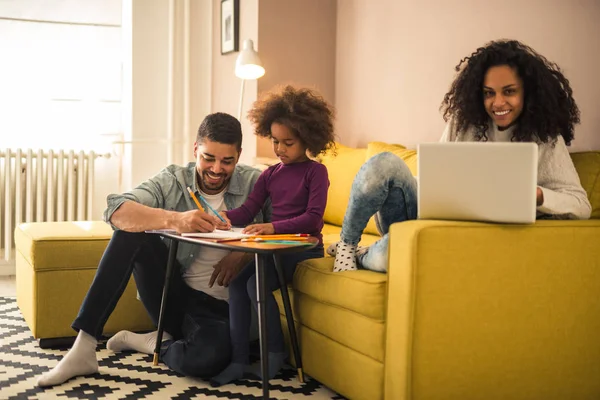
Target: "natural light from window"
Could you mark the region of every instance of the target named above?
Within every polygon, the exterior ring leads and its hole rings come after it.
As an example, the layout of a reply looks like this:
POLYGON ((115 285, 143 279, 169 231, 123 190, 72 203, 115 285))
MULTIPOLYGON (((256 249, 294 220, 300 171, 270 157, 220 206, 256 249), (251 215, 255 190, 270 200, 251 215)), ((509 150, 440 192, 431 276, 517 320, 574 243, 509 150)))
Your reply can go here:
POLYGON ((122 130, 121 111, 122 52, 121 45, 121 0, 0 0, 0 146, 1 150, 20 148, 44 149, 105 150, 108 142, 122 130))

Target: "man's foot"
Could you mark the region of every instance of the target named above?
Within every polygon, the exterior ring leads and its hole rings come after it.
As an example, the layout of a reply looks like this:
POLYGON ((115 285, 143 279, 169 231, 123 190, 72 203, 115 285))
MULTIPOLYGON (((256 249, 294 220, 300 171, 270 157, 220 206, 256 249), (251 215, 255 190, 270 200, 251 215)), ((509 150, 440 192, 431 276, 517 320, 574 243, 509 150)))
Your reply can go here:
MULTIPOLYGON (((107 343, 107 349, 108 349, 114 352, 118 352, 126 350, 132 350, 146 354, 153 354, 156 346, 157 331, 150 332, 145 334, 139 334, 124 330, 119 332, 112 336, 107 343)), ((171 340, 172 336, 168 332, 163 332, 162 341, 171 340)))
MULTIPOLYGON (((268 380, 273 379, 277 374, 284 366, 287 355, 285 352, 280 353, 276 353, 268 352, 268 380)), ((262 380, 261 363, 247 367, 247 372, 258 377, 262 380)))
POLYGON ((80 330, 73 346, 58 364, 51 370, 40 377, 37 382, 38 386, 43 387, 61 384, 72 378, 77 376, 90 375, 98 372, 98 363, 96 357, 96 352, 97 340, 92 336, 80 330))
POLYGON ((357 262, 356 258, 357 246, 344 243, 345 242, 339 241, 336 246, 336 251, 334 267, 333 271, 337 272, 353 270, 357 270, 357 262))
POLYGON ((243 378, 246 367, 246 364, 236 363, 231 363, 222 371, 214 377, 210 379, 210 383, 212 387, 218 387, 243 378))

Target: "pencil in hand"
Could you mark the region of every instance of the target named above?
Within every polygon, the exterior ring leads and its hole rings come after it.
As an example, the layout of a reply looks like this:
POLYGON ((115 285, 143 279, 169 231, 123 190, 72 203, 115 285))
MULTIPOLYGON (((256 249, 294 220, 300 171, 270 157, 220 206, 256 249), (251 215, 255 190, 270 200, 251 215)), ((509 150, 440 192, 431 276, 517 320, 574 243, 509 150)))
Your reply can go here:
POLYGON ((216 215, 224 224, 229 225, 227 221, 215 210, 212 207, 201 195, 199 195, 200 199, 201 199, 208 209, 204 208, 203 208, 198 199, 193 192, 190 187, 187 187, 187 190, 199 209, 204 211, 208 214, 208 210, 212 211, 212 213, 216 215))
POLYGON ((187 186, 187 191, 188 191, 191 197, 199 209, 206 212, 208 211, 202 207, 202 206, 189 186, 188 188, 187 186))

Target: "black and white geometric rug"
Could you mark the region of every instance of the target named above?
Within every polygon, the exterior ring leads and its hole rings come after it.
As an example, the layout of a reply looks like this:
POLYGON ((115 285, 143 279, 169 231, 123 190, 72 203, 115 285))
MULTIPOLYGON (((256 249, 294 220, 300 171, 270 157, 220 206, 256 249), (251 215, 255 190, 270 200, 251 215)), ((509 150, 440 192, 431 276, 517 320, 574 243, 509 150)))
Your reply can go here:
MULTIPOLYGON (((99 373, 89 376, 72 379, 64 384, 56 387, 43 389, 36 386, 36 381, 39 376, 56 365, 66 352, 66 349, 40 349, 21 315, 14 298, 0 297, 0 399, 172 399, 260 399, 262 392, 260 381, 243 380, 218 388, 212 388, 206 381, 196 378, 185 377, 169 370, 164 364, 152 367, 152 356, 130 352, 114 353, 107 350, 103 341, 97 352, 100 368, 99 373)), ((300 384, 294 369, 286 369, 270 382, 270 398, 277 399, 344 399, 308 376, 304 384, 300 384)))

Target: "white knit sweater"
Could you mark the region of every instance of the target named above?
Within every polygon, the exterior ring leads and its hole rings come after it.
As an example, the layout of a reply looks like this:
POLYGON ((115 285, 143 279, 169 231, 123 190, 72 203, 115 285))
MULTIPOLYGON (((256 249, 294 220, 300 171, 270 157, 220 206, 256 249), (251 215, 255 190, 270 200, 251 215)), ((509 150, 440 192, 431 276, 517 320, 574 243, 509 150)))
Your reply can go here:
MULTIPOLYGON (((562 136, 559 136, 555 144, 549 143, 538 144, 538 185, 543 193, 543 204, 537 207, 538 215, 544 214, 559 215, 564 218, 573 219, 588 219, 591 214, 591 205, 584 190, 581 185, 580 180, 562 136)), ((470 128, 467 132, 458 134, 452 121, 447 124, 440 141, 444 142, 461 141, 476 141, 474 128, 470 128)), ((495 124, 491 123, 487 134, 489 142, 511 142, 513 127, 500 132, 495 124)))

